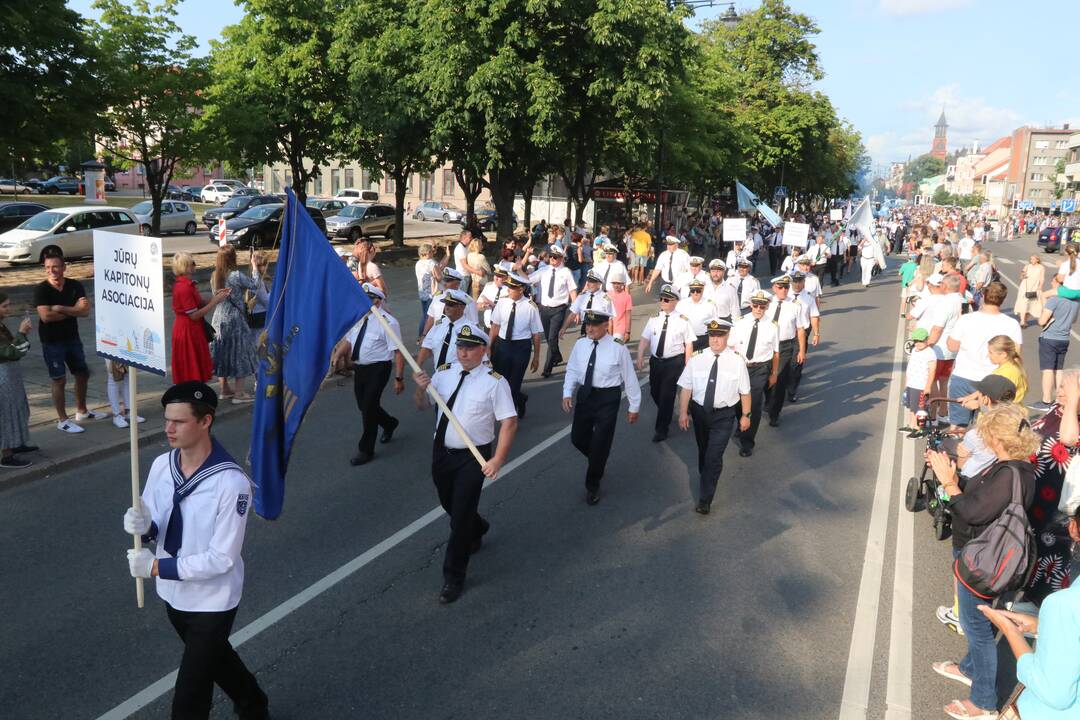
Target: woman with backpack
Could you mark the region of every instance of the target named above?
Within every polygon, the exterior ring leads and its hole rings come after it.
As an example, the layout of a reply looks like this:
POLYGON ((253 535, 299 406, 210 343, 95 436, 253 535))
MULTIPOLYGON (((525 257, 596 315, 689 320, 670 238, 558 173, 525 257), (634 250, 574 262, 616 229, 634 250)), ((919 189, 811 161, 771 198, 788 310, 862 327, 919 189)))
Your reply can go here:
MULTIPOLYGON (((980 437, 994 453, 997 460, 981 474, 960 484, 955 462, 944 452, 927 452, 927 458, 948 497, 952 519, 953 559, 959 558, 966 545, 977 538, 1000 519, 1012 502, 1014 477, 1018 477, 1024 509, 1031 508, 1035 493, 1035 472, 1028 458, 1039 448, 1041 438, 1028 426, 1026 412, 1021 406, 1006 402, 980 414, 975 428, 980 437)), ((969 700, 953 700, 943 710, 951 717, 966 720, 996 720, 998 697, 996 686, 997 656, 994 626, 977 607, 987 602, 963 582, 957 582, 960 625, 968 644, 967 654, 959 662, 947 661, 932 664, 936 673, 971 687, 969 700)))

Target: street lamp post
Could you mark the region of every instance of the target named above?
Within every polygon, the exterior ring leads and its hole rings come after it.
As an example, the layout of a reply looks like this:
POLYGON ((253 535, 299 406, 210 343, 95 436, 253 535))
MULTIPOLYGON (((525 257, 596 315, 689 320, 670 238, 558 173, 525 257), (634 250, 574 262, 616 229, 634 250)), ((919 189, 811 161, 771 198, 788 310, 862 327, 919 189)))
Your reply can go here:
MULTIPOLYGON (((663 169, 665 157, 666 131, 666 125, 663 112, 661 109, 657 165, 654 225, 657 236, 662 230, 663 169)), ((676 7, 681 5, 694 10, 707 7, 723 6, 727 8, 720 18, 720 22, 729 28, 734 26, 741 20, 736 11, 734 2, 718 2, 714 0, 667 0, 668 12, 673 12, 676 7)))

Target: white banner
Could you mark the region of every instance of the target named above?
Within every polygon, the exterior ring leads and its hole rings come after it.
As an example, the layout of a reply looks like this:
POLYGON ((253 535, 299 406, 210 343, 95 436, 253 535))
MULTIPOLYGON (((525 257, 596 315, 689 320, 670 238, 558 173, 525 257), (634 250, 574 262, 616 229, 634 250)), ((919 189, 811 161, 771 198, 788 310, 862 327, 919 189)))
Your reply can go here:
POLYGON ((842 208, 830 209, 830 221, 842 221, 844 212, 842 208))
POLYGON ((782 243, 786 246, 796 246, 806 249, 809 235, 809 225, 804 223, 789 222, 785 222, 782 243))
POLYGON ((734 243, 735 242, 745 242, 746 236, 746 222, 745 218, 724 218, 722 228, 722 237, 724 242, 734 243))
POLYGON ((166 352, 164 336, 164 311, 161 239, 96 230, 93 234, 94 247, 96 352, 100 355, 161 376, 166 374, 166 352))

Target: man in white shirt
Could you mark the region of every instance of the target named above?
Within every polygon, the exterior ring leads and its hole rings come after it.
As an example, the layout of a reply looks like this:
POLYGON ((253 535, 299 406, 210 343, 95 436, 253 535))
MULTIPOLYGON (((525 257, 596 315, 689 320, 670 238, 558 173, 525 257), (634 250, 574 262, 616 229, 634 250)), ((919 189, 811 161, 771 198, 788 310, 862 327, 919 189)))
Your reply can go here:
POLYGON ((524 298, 525 279, 512 274, 504 281, 509 294, 498 302, 492 312, 491 321, 491 360, 493 368, 508 380, 519 418, 525 417, 528 396, 520 390, 527 367, 534 373, 538 370, 540 347, 540 341, 543 331, 539 310, 533 302, 524 298))
POLYGON ((467 297, 461 290, 447 290, 444 295, 444 313, 424 338, 416 359, 418 365, 423 366, 428 359, 433 359, 433 366, 436 368, 453 360, 456 337, 462 328, 471 323, 463 317, 467 297))
POLYGON ((640 387, 629 351, 623 344, 616 342, 608 332, 611 317, 610 313, 598 310, 588 310, 583 315, 587 336, 579 339, 572 350, 567 365, 563 388, 562 405, 565 412, 573 412, 571 442, 588 460, 585 479, 587 504, 594 505, 599 501, 599 486, 605 470, 615 431, 622 393, 625 388, 629 404, 627 422, 634 425, 638 418, 641 399, 640 387))
POLYGON ((362 417, 362 434, 358 444, 358 453, 349 461, 352 466, 359 466, 372 461, 377 431, 382 428, 381 442, 388 443, 400 422, 381 407, 381 396, 390 378, 393 363, 395 395, 404 391, 403 356, 381 323, 371 315, 378 312, 387 321, 395 335, 400 338, 400 327, 397 320, 381 307, 384 297, 383 293, 373 285, 366 283, 362 286, 372 303, 372 309, 356 323, 338 344, 332 355, 332 364, 337 369, 353 367, 354 395, 362 417))
POLYGON ((844 266, 844 260, 847 250, 847 242, 841 232, 833 232, 829 240, 829 250, 827 264, 827 269, 830 275, 831 287, 837 287, 840 285, 840 280, 844 266))
POLYGON ((498 265, 493 270, 493 279, 487 283, 480 293, 476 301, 476 306, 478 310, 483 312, 483 323, 484 327, 490 327, 491 310, 498 301, 508 293, 503 285, 510 272, 505 267, 498 265))
POLYGON ((559 335, 565 321, 569 306, 577 297, 577 284, 571 271, 564 266, 564 251, 558 245, 552 245, 549 249, 549 264, 535 273, 529 278, 534 288, 534 299, 538 300, 538 304, 543 331, 548 347, 547 354, 542 374, 544 378, 550 377, 554 365, 564 362, 559 345, 559 335))
MULTIPOLYGON (((806 275, 800 271, 796 271, 791 274, 791 296, 794 303, 800 307, 802 326, 808 337, 807 348, 807 356, 810 347, 816 347, 820 340, 820 312, 816 298, 805 287, 807 281, 815 276, 806 275)), ((798 402, 798 391, 806 361, 791 364, 787 388, 787 402, 798 402)))
MULTIPOLYGON (((795 270, 802 273, 805 276, 804 281, 804 290, 812 296, 816 302, 820 302, 820 298, 822 294, 822 283, 815 274, 811 272, 812 265, 810 259, 805 256, 801 256, 795 264, 795 270)), ((833 259, 830 255, 830 261, 833 259)))
POLYGON ((770 275, 777 275, 784 257, 783 234, 781 230, 777 228, 768 236, 766 240, 768 251, 770 270, 770 275))
POLYGON ((772 279, 773 299, 764 316, 778 328, 779 340, 779 373, 778 382, 770 388, 767 411, 770 427, 778 427, 781 410, 787 397, 787 390, 792 364, 801 364, 805 361, 807 340, 805 327, 809 324, 804 316, 808 309, 795 303, 789 296, 791 276, 783 275, 772 279))
POLYGON ((709 279, 705 282, 704 295, 715 306, 717 318, 733 322, 741 317, 741 303, 736 288, 725 279, 727 268, 719 258, 709 261, 709 279))
POLYGON ((689 283, 696 280, 702 283, 706 281, 708 275, 704 268, 704 258, 697 256, 691 256, 689 260, 690 265, 688 271, 678 276, 672 286, 679 292, 681 297, 685 298, 689 296, 689 283))
POLYGON ((468 247, 472 240, 472 236, 470 231, 466 229, 461 231, 459 235, 459 241, 455 245, 453 252, 454 264, 454 269, 462 275, 462 288, 467 294, 469 293, 471 280, 473 274, 482 274, 482 269, 473 267, 468 263, 467 258, 469 252, 468 247))
POLYGON ((601 278, 602 284, 602 289, 606 292, 611 292, 611 278, 617 276, 620 271, 628 277, 629 273, 625 265, 617 259, 618 253, 618 248, 611 244, 605 244, 603 247, 603 259, 594 264, 593 271, 601 278))
MULTIPOLYGON (((444 291, 434 295, 428 308, 427 316, 421 338, 426 335, 433 325, 443 315, 443 299, 444 291)), ((449 267, 444 267, 442 273, 442 281, 446 289, 461 289, 462 277, 458 271, 449 267)), ((465 318, 473 323, 478 323, 478 314, 476 303, 465 293, 468 298, 468 302, 465 309, 465 318)))
POLYGON ((735 288, 740 304, 740 312, 744 313, 749 311, 749 297, 761 289, 760 284, 756 277, 750 275, 750 262, 743 260, 738 263, 736 273, 728 282, 735 288))
POLYGON ((673 285, 676 278, 689 269, 689 254, 679 247, 679 238, 668 235, 665 240, 666 248, 656 259, 655 267, 646 284, 646 293, 650 292, 653 285, 657 278, 662 278, 662 283, 673 285))
POLYGON ((767 389, 775 385, 779 374, 779 336, 777 326, 765 319, 765 313, 771 301, 771 295, 764 291, 758 291, 751 298, 751 311, 734 324, 729 337, 729 347, 742 357, 747 364, 751 390, 750 427, 736 435, 741 457, 752 456, 758 426, 766 400, 767 389))
POLYGON ((973 251, 977 241, 969 229, 959 241, 958 246, 958 257, 962 264, 974 259, 973 251))
POLYGON ((819 281, 823 280, 830 253, 828 246, 825 241, 825 233, 819 232, 815 235, 815 240, 801 257, 809 258, 811 262, 812 271, 819 281))
POLYGON ((691 280, 688 288, 689 296, 682 299, 676 304, 675 312, 686 317, 696 338, 693 345, 695 351, 701 350, 708 346, 708 338, 706 332, 706 327, 709 321, 716 318, 716 310, 711 301, 704 299, 704 283, 699 279, 691 280))
POLYGON ((560 339, 564 337, 567 329, 574 324, 580 326, 581 337, 585 335, 586 329, 583 319, 585 313, 590 310, 596 310, 604 312, 610 316, 614 314, 612 303, 603 289, 601 279, 593 268, 586 274, 584 291, 576 297, 570 308, 569 312, 559 334, 560 339))
POLYGON ((698 452, 699 496, 695 511, 701 514, 709 514, 723 465, 723 455, 737 421, 740 433, 750 429, 751 402, 749 377, 745 361, 726 345, 732 324, 712 319, 707 328, 709 344, 708 349, 694 354, 681 373, 677 382, 679 389, 679 427, 684 431, 690 428, 692 418, 698 452))
MULTIPOLYGON (((928 283, 932 293, 925 309, 920 307, 921 301, 917 304, 911 315, 917 319, 917 327, 928 331, 928 345, 933 349, 936 358, 934 384, 932 396, 945 398, 948 394, 948 383, 953 369, 956 353, 948 348, 947 339, 951 334, 958 319, 963 313, 964 298, 959 292, 962 278, 958 275, 950 275, 935 279, 936 273, 930 276, 936 283, 928 283)), ((937 412, 938 417, 946 417, 948 413, 948 403, 942 402, 929 409, 937 412)))
POLYGON ((660 291, 660 312, 647 321, 639 341, 637 356, 637 370, 644 370, 645 353, 648 348, 650 355, 649 368, 650 394, 657 407, 657 417, 652 442, 661 442, 667 438, 674 409, 677 379, 693 352, 692 347, 695 338, 686 317, 675 312, 675 306, 679 299, 678 295, 670 285, 665 284, 660 291))

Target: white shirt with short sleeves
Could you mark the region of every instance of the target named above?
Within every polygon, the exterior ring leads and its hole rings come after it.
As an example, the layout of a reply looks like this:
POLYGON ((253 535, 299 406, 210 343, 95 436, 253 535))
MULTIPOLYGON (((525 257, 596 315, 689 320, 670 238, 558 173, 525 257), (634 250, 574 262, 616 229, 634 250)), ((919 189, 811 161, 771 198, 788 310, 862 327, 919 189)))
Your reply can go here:
POLYGON ((703 299, 695 303, 690 297, 676 303, 675 312, 684 315, 688 320, 695 336, 700 337, 706 333, 706 324, 711 320, 717 317, 715 306, 710 301, 703 299))
MULTIPOLYGON (((451 410, 475 445, 485 445, 491 443, 495 437, 495 422, 518 417, 508 382, 485 365, 481 364, 472 369, 462 383, 451 410)), ((448 402, 461 379, 462 365, 453 362, 448 368, 436 371, 431 380, 432 387, 448 402)), ((458 433, 453 423, 449 423, 445 434, 445 446, 449 449, 465 449, 467 445, 458 433)), ((436 410, 435 429, 442 416, 441 410, 436 410)))
MULTIPOLYGON (((611 334, 606 334, 596 344, 596 357, 593 369, 592 387, 597 388, 607 388, 623 386, 629 402, 629 412, 638 412, 641 400, 641 391, 632 358, 627 347, 615 341, 611 334)), ((593 340, 586 337, 576 341, 567 364, 563 390, 563 398, 570 398, 578 387, 583 383, 593 349, 593 340)))
POLYGON ((989 360, 987 346, 989 340, 998 335, 1006 335, 1016 343, 1018 350, 1022 343, 1022 334, 1018 321, 1002 313, 992 314, 978 311, 963 315, 957 320, 949 336, 960 342, 952 375, 971 381, 977 381, 992 373, 997 367, 989 360))
MULTIPOLYGON (((534 334, 541 334, 543 329, 538 309, 534 303, 523 297, 516 301, 517 308, 514 312, 514 318, 513 337, 509 340, 520 340, 531 339, 534 334)), ((496 305, 492 312, 491 319, 491 326, 498 326, 498 336, 502 339, 506 339, 507 324, 515 301, 509 297, 504 297, 496 305)))
POLYGON ((685 344, 692 345, 696 338, 688 321, 683 315, 675 312, 668 314, 661 312, 648 319, 640 337, 649 343, 651 357, 657 356, 660 335, 663 330, 665 318, 668 318, 668 322, 663 359, 685 354, 685 344))
MULTIPOLYGON (((443 310, 444 306, 443 297, 443 293, 440 292, 433 297, 427 313, 433 320, 437 320, 443 316, 443 310)), ((478 323, 478 313, 475 302, 472 298, 467 295, 467 301, 465 306, 464 317, 474 323, 478 323)))
POLYGON ((714 400, 712 409, 731 407, 740 403, 740 395, 748 395, 750 391, 750 383, 746 362, 729 347, 717 355, 710 347, 699 352, 694 354, 680 375, 677 383, 679 387, 691 390, 692 401, 703 406, 709 378, 714 364, 718 365, 715 383, 714 400))
POLYGON ((1069 267, 1071 261, 1067 260, 1058 267, 1057 277, 1060 283, 1069 290, 1080 290, 1080 259, 1076 263, 1076 270, 1070 272, 1069 267))
POLYGON ((925 349, 913 351, 909 357, 908 361, 906 381, 906 387, 911 388, 915 388, 921 390, 925 388, 929 375, 929 364, 938 360, 932 347, 923 348, 925 349))
POLYGON ((716 309, 716 315, 720 318, 728 318, 732 321, 738 320, 741 315, 741 303, 735 288, 725 280, 718 284, 714 284, 711 280, 705 284, 704 298, 710 301, 716 309))
POLYGON ((778 327, 763 316, 758 322, 752 315, 747 314, 734 324, 729 334, 728 346, 745 359, 748 364, 756 364, 764 362, 771 362, 774 353, 779 352, 779 336, 778 327), (746 357, 750 338, 754 329, 756 321, 758 330, 753 357, 746 357))
POLYGON ((354 362, 359 365, 365 365, 392 360, 397 347, 385 330, 383 326, 376 318, 370 317, 371 313, 378 312, 385 318, 397 337, 401 337, 400 325, 394 317, 380 308, 372 308, 372 310, 357 322, 347 333, 345 337, 351 349, 349 354, 355 353, 355 344, 361 328, 366 324, 367 328, 363 338, 358 357, 354 362))

